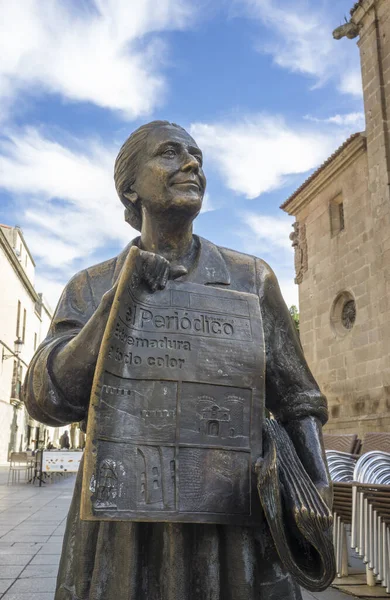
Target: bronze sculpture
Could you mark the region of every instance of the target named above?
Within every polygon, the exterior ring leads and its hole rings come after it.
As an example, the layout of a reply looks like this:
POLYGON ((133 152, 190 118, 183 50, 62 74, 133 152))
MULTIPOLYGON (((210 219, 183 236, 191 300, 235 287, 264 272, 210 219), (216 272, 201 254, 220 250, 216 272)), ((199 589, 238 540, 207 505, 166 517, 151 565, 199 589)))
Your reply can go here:
MULTIPOLYGON (((132 272, 136 279, 131 285, 136 303, 153 305, 153 297, 165 303, 168 291, 180 309, 194 307, 187 294, 199 296, 197 302, 207 302, 207 309, 192 316, 194 330, 202 328, 202 339, 211 332, 203 331, 214 294, 220 306, 214 308, 215 336, 218 338, 223 322, 225 337, 243 326, 243 298, 251 303, 254 297, 262 313, 251 312, 251 325, 265 357, 265 372, 260 369, 253 380, 253 365, 247 351, 241 365, 235 347, 227 340, 227 347, 237 354, 229 366, 236 369, 235 379, 222 390, 224 403, 216 403, 209 389, 215 382, 208 379, 202 382, 202 373, 195 375, 204 387, 195 396, 196 408, 184 423, 189 423, 196 413, 199 422, 186 430, 192 445, 202 448, 206 438, 216 454, 208 454, 204 464, 196 462, 196 469, 189 468, 193 478, 198 474, 199 487, 184 511, 188 515, 172 519, 165 513, 154 519, 150 509, 145 517, 142 501, 149 509, 180 507, 181 492, 175 478, 186 475, 172 454, 168 462, 179 497, 155 495, 147 491, 147 477, 141 467, 137 484, 138 503, 123 505, 127 512, 122 520, 117 513, 126 494, 121 494, 120 485, 126 485, 126 469, 115 457, 102 454, 90 481, 84 485, 83 518, 99 520, 80 520, 82 469, 80 469, 69 514, 57 584, 56 600, 297 600, 302 597, 297 584, 282 564, 259 505, 242 502, 228 476, 228 485, 242 523, 218 513, 218 498, 211 501, 213 517, 197 520, 189 512, 199 513, 200 491, 214 492, 203 475, 210 465, 218 475, 223 461, 224 474, 230 474, 226 465, 241 468, 230 450, 243 444, 243 473, 249 464, 249 484, 241 487, 246 497, 256 488, 256 472, 270 494, 261 501, 269 518, 270 498, 275 490, 271 459, 262 471, 261 458, 256 465, 250 457, 251 449, 260 447, 263 393, 248 395, 250 390, 261 388, 263 377, 266 407, 280 422, 306 471, 324 500, 331 504, 331 489, 324 456, 321 428, 327 419, 327 405, 307 366, 290 315, 280 294, 277 279, 267 264, 257 258, 218 247, 192 233, 193 220, 200 213, 206 180, 202 169, 202 151, 182 127, 158 120, 136 129, 119 152, 114 169, 117 192, 126 209, 126 220, 142 233, 119 256, 78 273, 65 287, 47 337, 32 360, 23 393, 28 410, 33 417, 53 426, 87 419, 93 379, 113 304, 121 305, 121 295, 132 272), (250 368, 233 399, 229 386, 237 386, 241 369, 250 368), (248 431, 254 432, 255 442, 248 446, 248 431), (134 291, 141 285, 143 295, 140 300, 134 291), (219 437, 217 449, 209 439, 219 437), (217 456, 218 468, 210 457, 217 456), (259 417, 251 422, 249 413, 259 417)), ((99 411, 100 399, 107 406, 108 390, 118 395, 125 425, 120 434, 126 436, 137 416, 136 435, 145 434, 145 420, 164 418, 157 431, 169 432, 166 445, 175 447, 178 456, 186 444, 169 444, 172 429, 169 420, 186 411, 176 390, 177 408, 167 402, 162 408, 140 403, 137 415, 128 411, 126 399, 132 392, 109 381, 95 381, 94 414, 99 411)), ((176 321, 154 320, 147 343, 154 339, 168 349, 161 358, 163 366, 178 372, 180 360, 186 360, 193 339, 152 332, 176 321)), ((136 364, 118 346, 118 363, 126 363, 120 374, 132 379, 132 385, 149 402, 145 389, 158 399, 170 393, 167 385, 137 388, 136 364)), ((103 373, 117 349, 106 346, 103 373)), ((156 369, 156 354, 137 354, 140 360, 146 355, 151 369, 156 369)), ((117 331, 123 342, 134 345, 132 333, 117 331)), ((97 437, 87 441, 86 455, 96 451, 97 437)), ((194 395, 192 383, 182 396, 186 400, 194 395)), ((113 442, 124 441, 109 432, 110 453, 113 442)), ((141 317, 146 326, 152 318, 145 311, 141 317)), ((196 371, 196 355, 191 354, 191 367, 196 371)), ((198 342, 197 352, 206 352, 203 342, 198 342)), ((180 426, 176 425, 176 440, 181 439, 180 426)), ((220 499, 223 506, 226 500, 226 487, 220 499)), ((160 318, 179 318, 168 312, 160 318)), ((322 587, 332 573, 331 563, 322 587)), ((104 443, 104 426, 98 431, 104 443)), ((130 311, 131 323, 138 326, 130 311)), ((154 477, 159 488, 159 474, 154 477)))

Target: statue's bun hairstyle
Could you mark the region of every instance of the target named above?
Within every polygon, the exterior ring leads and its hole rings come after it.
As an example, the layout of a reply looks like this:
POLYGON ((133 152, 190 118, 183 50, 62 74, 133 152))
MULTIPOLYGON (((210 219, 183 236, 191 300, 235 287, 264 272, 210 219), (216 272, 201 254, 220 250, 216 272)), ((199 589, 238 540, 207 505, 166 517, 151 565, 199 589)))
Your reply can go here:
POLYGON ((133 203, 123 195, 126 193, 131 193, 139 165, 139 157, 146 143, 147 138, 150 132, 156 128, 167 126, 171 126, 184 129, 178 125, 165 121, 156 120, 141 126, 132 133, 121 147, 116 159, 114 169, 114 180, 116 189, 119 197, 125 208, 125 220, 136 230, 141 231, 142 225, 142 214, 140 200, 133 203))

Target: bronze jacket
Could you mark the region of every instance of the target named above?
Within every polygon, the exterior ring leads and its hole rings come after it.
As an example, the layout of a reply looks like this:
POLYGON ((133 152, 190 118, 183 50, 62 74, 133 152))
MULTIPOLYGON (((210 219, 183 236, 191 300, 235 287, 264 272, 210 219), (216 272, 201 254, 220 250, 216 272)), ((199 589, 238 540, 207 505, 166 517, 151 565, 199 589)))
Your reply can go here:
MULTIPOLYGON (((197 262, 187 276, 179 279, 201 284, 228 288, 258 295, 263 319, 266 351, 266 406, 281 422, 313 414, 324 424, 327 419, 327 405, 306 363, 296 330, 281 294, 277 280, 271 268, 261 259, 217 246, 199 237, 200 246, 197 262)), ((83 420, 86 416, 90 390, 85 390, 85 402, 82 407, 74 405, 71 398, 65 398, 53 379, 50 367, 50 358, 54 349, 68 341, 82 328, 96 309, 104 293, 112 287, 119 275, 129 248, 138 242, 138 237, 117 257, 91 267, 76 274, 67 285, 61 297, 47 336, 35 354, 27 375, 24 390, 25 403, 31 416, 39 421, 55 426, 83 420)))
MULTIPOLYGON (((121 522, 86 522, 79 519, 81 468, 69 514, 57 584, 55 600, 301 600, 300 591, 280 564, 266 524, 250 528, 222 525, 121 522)), ((282 422, 314 414, 324 424, 327 418, 326 400, 320 391, 305 361, 295 327, 281 295, 275 275, 267 264, 260 259, 217 246, 202 238, 197 238, 199 242, 198 258, 193 268, 185 277, 187 281, 257 294, 262 312, 266 351, 266 407, 282 422)), ((51 355, 59 345, 67 343, 85 324, 96 309, 104 293, 113 286, 119 275, 130 246, 138 243, 137 238, 117 257, 82 271, 73 277, 66 287, 59 302, 47 337, 32 360, 24 386, 24 397, 29 413, 36 419, 53 426, 84 420, 87 416, 90 389, 83 390, 83 406, 77 405, 62 393, 51 374, 51 355)))

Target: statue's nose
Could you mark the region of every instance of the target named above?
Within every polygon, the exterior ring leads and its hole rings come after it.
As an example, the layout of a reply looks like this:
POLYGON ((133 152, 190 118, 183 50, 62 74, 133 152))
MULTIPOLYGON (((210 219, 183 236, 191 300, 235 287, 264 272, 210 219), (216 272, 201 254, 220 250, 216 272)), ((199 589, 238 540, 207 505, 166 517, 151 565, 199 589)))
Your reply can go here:
POLYGON ((198 171, 199 169, 199 163, 197 159, 194 156, 187 152, 183 161, 181 168, 182 171, 187 171, 194 170, 198 171))

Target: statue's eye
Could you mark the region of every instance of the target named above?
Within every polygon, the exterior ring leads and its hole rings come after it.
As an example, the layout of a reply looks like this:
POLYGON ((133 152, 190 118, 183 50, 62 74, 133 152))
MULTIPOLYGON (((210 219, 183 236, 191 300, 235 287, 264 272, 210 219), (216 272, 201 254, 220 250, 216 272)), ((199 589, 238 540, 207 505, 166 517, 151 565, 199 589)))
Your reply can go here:
POLYGON ((201 167, 203 164, 203 159, 201 155, 194 155, 195 158, 201 167))
POLYGON ((177 153, 176 153, 175 149, 171 148, 167 148, 161 155, 167 158, 173 158, 175 157, 177 153))

